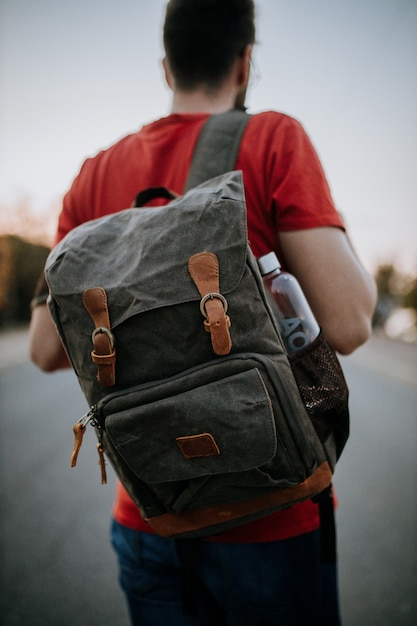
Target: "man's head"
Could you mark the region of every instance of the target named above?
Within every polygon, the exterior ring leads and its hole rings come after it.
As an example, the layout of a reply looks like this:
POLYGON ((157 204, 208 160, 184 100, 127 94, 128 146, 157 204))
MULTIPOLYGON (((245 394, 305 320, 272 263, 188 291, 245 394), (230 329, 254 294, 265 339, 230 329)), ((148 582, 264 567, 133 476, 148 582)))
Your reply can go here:
POLYGON ((167 7, 163 33, 165 50, 169 67, 177 88, 183 91, 190 91, 202 87, 214 91, 221 85, 238 57, 242 56, 247 48, 255 42, 255 12, 253 0, 170 0, 167 7))

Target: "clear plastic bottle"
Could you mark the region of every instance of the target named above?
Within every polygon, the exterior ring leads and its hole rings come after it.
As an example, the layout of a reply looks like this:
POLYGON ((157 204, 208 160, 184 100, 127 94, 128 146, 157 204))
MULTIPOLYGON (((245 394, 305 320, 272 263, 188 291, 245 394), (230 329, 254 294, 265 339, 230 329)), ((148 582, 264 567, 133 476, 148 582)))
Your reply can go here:
POLYGON ((275 253, 271 252, 259 258, 258 263, 272 308, 276 317, 286 352, 290 355, 308 346, 319 335, 320 329, 303 292, 296 278, 290 274, 281 270, 280 264, 275 253))

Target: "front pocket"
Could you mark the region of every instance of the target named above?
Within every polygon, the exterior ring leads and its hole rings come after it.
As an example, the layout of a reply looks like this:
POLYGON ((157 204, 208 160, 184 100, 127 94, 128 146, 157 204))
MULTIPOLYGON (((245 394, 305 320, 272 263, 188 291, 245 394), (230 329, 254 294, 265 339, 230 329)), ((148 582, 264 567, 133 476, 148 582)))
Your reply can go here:
MULTIPOLYGON (((142 405, 134 391, 130 408, 110 413, 105 422, 105 428, 114 446, 135 474, 146 483, 151 484, 188 480, 204 476, 246 471, 265 464, 276 455, 276 439, 274 418, 268 394, 258 370, 253 369, 188 390, 164 397, 165 385, 158 385, 159 399, 142 405)), ((122 400, 125 405, 129 400, 125 395, 122 400)))
MULTIPOLYGON (((97 408, 97 417, 110 460, 133 498, 150 518, 155 503, 159 512, 178 512, 188 509, 241 501, 284 488, 290 488, 304 481, 324 459, 310 449, 309 444, 314 443, 303 428, 304 418, 293 412, 286 416, 281 409, 281 393, 286 406, 288 402, 285 386, 279 383, 275 366, 265 358, 250 354, 240 354, 209 362, 163 381, 157 381, 114 393, 101 400, 97 408)), ((304 417, 313 432, 309 419, 304 417)))

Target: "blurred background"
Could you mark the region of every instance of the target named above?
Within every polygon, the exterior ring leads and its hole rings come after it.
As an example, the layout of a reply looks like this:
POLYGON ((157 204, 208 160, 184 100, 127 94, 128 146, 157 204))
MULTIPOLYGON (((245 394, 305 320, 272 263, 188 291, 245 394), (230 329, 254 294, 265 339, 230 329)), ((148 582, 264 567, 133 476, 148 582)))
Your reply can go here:
MULTIPOLYGON (((72 445, 72 425, 86 409, 71 371, 45 376, 27 362, 27 327, 32 290, 51 246, 61 200, 84 159, 155 118, 169 113, 170 95, 160 66, 163 55, 161 31, 166 0, 0 0, 0 398, 2 497, 1 503, 2 589, 3 624, 126 624, 122 594, 117 590, 115 565, 107 537, 113 487, 97 488, 95 451, 83 453, 85 466, 69 471, 67 457, 72 445)), ((258 0, 258 41, 247 102, 250 113, 273 108, 298 118, 309 134, 325 168, 334 197, 359 256, 377 280, 379 294, 372 341, 342 362, 351 387, 352 436, 337 471, 342 598, 346 625, 405 625, 417 623, 415 592, 417 580, 416 534, 417 522, 416 468, 417 410, 417 0, 258 0)))
MULTIPOLYGON (((378 278, 381 296, 375 323, 391 336, 415 339, 417 256, 417 0, 258 0, 258 28, 253 71, 247 102, 250 113, 273 108, 297 117, 308 132, 325 168, 337 207, 343 215, 352 240, 363 262, 378 278)), ((31 243, 51 246, 61 199, 85 159, 148 122, 169 112, 170 94, 163 77, 161 65, 163 53, 161 33, 166 0, 0 0, 0 324, 27 317, 28 286, 48 250, 30 248, 31 243)))

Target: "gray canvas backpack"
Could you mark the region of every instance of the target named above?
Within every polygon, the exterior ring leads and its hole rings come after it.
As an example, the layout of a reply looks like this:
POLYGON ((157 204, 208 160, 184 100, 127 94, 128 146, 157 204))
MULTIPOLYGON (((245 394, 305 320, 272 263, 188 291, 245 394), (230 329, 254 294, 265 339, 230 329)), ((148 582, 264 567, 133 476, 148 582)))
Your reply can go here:
POLYGON ((211 117, 199 140, 186 194, 159 208, 132 208, 85 223, 71 231, 51 252, 45 270, 50 291, 49 308, 91 410, 76 424, 73 466, 88 422, 96 428, 99 452, 104 452, 144 518, 159 535, 180 538, 200 537, 220 532, 321 493, 329 486, 337 460, 348 436, 347 388, 337 358, 322 335, 290 362, 284 350, 256 261, 248 244, 242 172, 232 171, 247 115, 237 111, 211 117))

